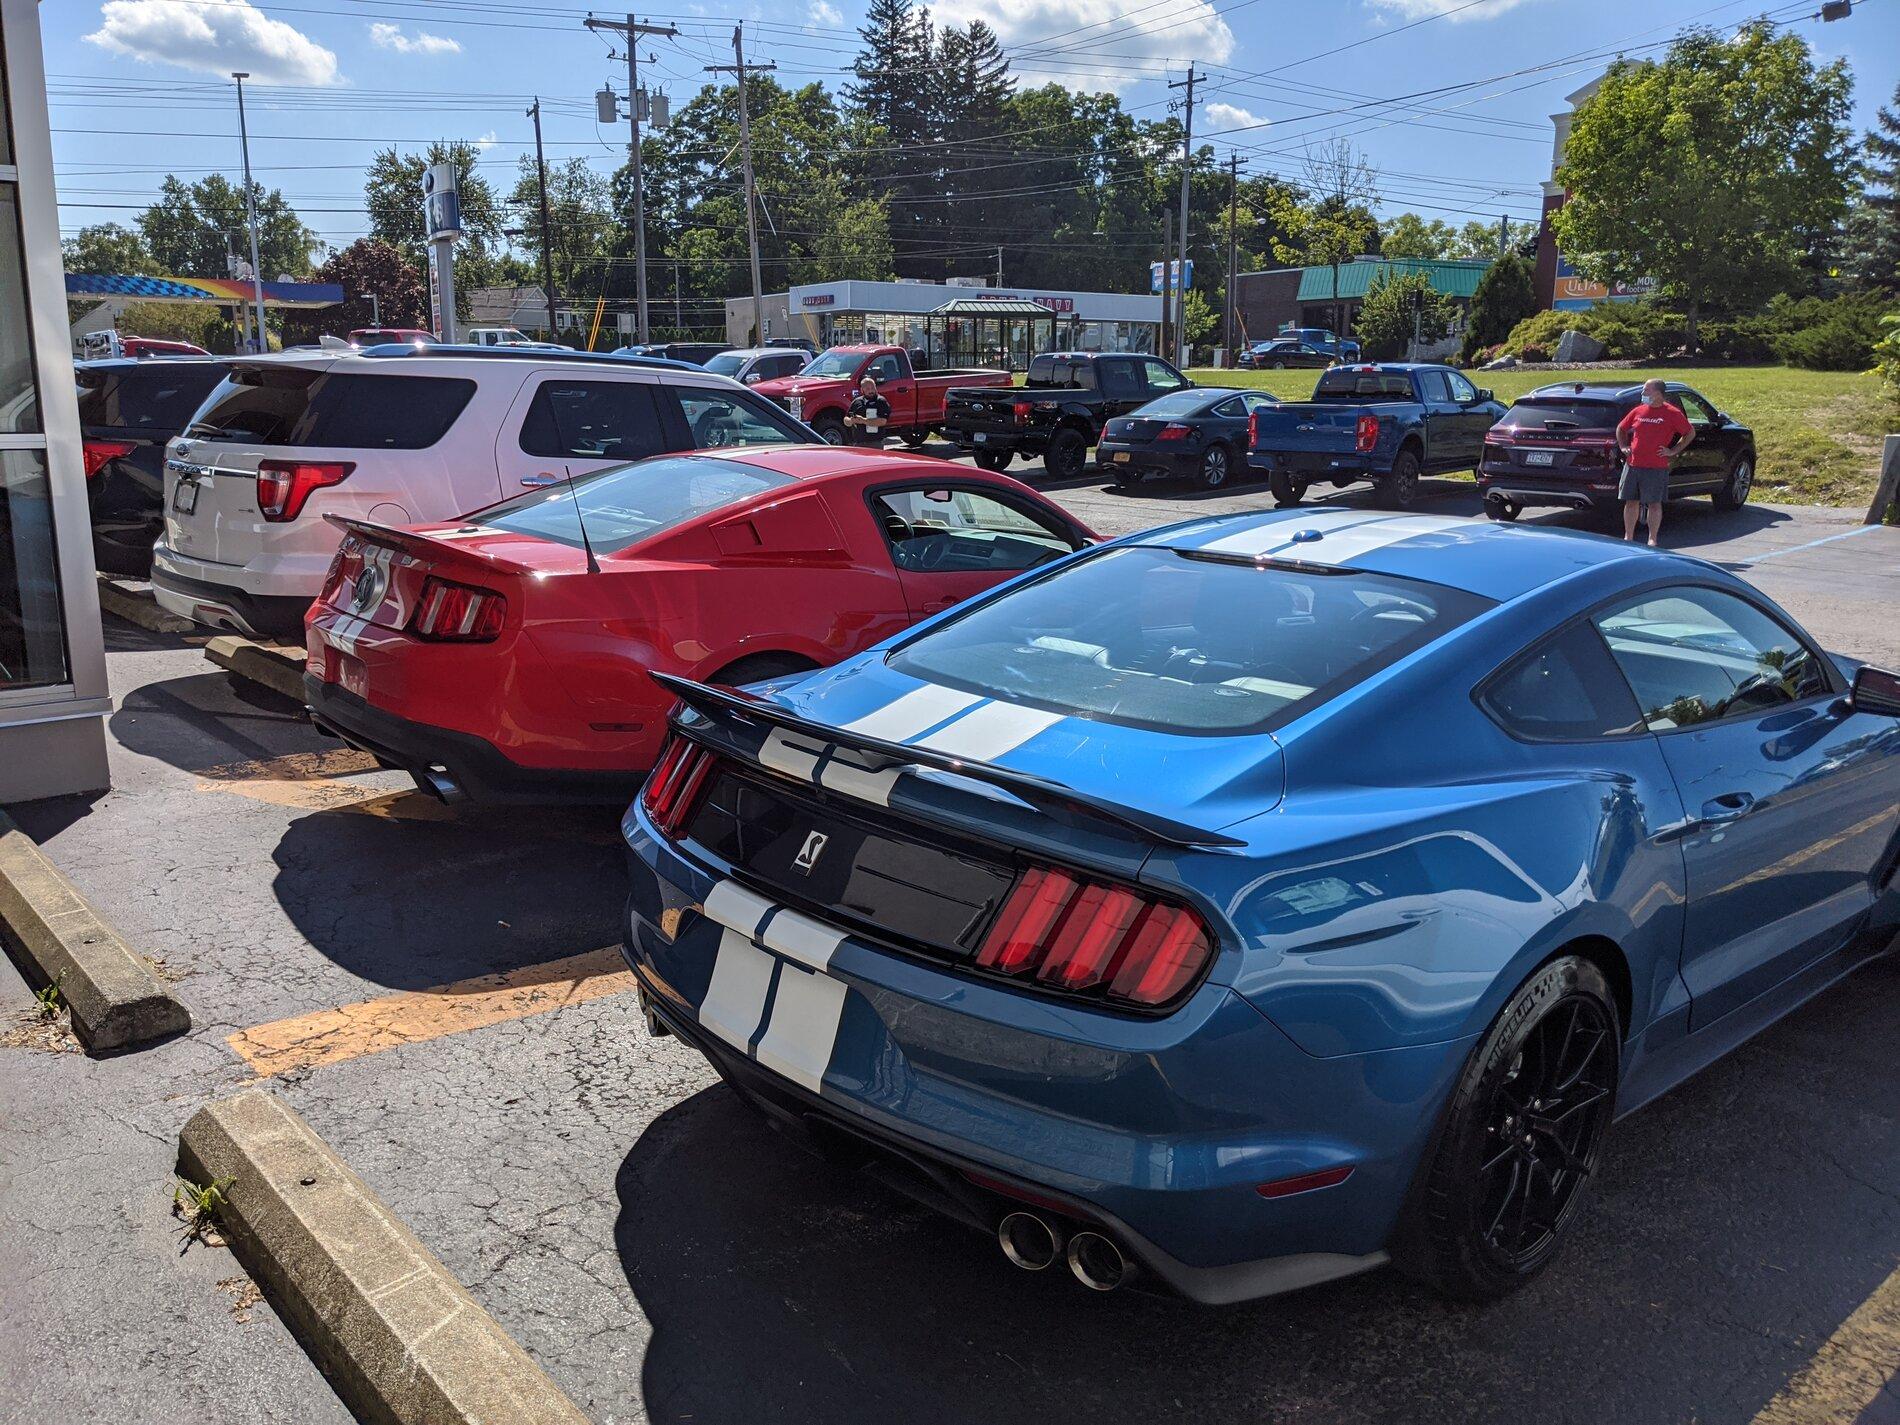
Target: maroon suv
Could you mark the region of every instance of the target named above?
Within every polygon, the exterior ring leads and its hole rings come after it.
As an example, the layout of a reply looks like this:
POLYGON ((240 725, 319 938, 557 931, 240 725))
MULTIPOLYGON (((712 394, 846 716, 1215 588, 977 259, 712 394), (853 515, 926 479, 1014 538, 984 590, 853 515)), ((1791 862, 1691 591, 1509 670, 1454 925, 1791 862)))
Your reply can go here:
MULTIPOLYGON (((1614 432, 1619 420, 1641 400, 1642 384, 1572 382, 1539 387, 1521 398, 1485 435, 1477 479, 1487 515, 1499 520, 1514 520, 1526 506, 1554 506, 1581 509, 1614 507, 1621 464, 1614 432)), ((1753 435, 1688 386, 1673 381, 1666 385, 1667 399, 1682 409, 1695 429, 1695 438, 1670 470, 1669 498, 1709 493, 1719 509, 1736 509, 1746 501, 1753 482, 1756 457, 1753 435)))

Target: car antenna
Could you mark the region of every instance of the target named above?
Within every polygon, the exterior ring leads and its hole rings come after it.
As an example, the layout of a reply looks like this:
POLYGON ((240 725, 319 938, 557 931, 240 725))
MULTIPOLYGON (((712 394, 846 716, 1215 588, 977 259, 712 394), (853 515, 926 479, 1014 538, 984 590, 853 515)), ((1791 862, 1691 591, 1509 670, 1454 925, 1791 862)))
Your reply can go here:
POLYGON ((570 465, 564 464, 563 467, 570 496, 575 508, 578 528, 586 557, 588 573, 599 574, 601 570, 585 528, 584 517, 570 465))

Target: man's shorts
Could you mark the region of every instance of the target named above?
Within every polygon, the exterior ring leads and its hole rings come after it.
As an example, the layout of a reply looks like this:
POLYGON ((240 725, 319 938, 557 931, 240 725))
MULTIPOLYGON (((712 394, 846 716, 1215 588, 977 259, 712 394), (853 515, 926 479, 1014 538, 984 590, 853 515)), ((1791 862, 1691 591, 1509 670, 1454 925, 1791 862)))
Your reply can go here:
POLYGON ((1618 488, 1618 499, 1625 501, 1638 501, 1645 504, 1661 504, 1668 498, 1668 468, 1637 467, 1625 463, 1618 488))

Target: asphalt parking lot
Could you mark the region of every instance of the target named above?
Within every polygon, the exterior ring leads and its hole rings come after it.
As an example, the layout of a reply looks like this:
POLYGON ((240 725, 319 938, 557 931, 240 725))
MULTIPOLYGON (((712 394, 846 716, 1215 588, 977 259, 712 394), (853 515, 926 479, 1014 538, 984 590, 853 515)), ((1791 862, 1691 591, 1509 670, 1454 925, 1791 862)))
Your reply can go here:
MULTIPOLYGON (((100 799, 19 807, 14 816, 133 945, 159 958, 196 1021, 188 1037, 104 1061, 11 1039, 0 1050, 0 1420, 343 1421, 350 1415, 226 1250, 185 1243, 169 1211, 177 1130, 198 1105, 264 1077, 371 1185, 594 1421, 1019 1420, 1900 1422, 1889 1381, 1900 1368, 1900 1067, 1890 1047, 1900 1010, 1900 963, 1880 962, 1618 1128, 1576 1234, 1552 1271, 1519 1296, 1485 1309, 1447 1305, 1386 1272, 1239 1308, 1212 1310, 1134 1292, 1093 1296, 1064 1274, 1015 1272, 990 1242, 810 1158, 751 1115, 679 1041, 647 1039, 616 946, 624 881, 613 813, 447 810, 314 731, 293 703, 212 668, 195 640, 107 622, 115 790, 100 799)), ((1760 506, 1723 516, 1699 501, 1671 507, 1664 541, 1740 569, 1837 649, 1900 666, 1900 529, 1863 529, 1852 512, 1760 506)), ((1052 493, 1106 534, 1272 501, 1260 486, 1204 497, 1157 484, 1119 493, 1092 477, 1052 493)), ((1469 483, 1433 481, 1422 509, 1482 518, 1469 483)), ((32 996, 0 957, 0 1009, 20 1023, 32 996)))

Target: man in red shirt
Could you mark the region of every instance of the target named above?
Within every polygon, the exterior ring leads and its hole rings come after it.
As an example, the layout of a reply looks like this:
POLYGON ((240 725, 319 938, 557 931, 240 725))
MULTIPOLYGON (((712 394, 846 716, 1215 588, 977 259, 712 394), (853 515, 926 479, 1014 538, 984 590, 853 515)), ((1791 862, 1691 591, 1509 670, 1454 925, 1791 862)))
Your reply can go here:
POLYGON ((1653 379, 1645 382, 1641 402, 1622 418, 1616 429, 1617 443, 1626 463, 1617 492, 1624 503, 1624 540, 1634 540, 1639 514, 1646 509, 1649 546, 1658 546, 1663 503, 1668 493, 1668 472, 1674 460, 1694 437, 1694 428, 1680 408, 1666 399, 1664 381, 1653 379))

